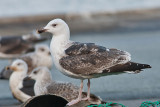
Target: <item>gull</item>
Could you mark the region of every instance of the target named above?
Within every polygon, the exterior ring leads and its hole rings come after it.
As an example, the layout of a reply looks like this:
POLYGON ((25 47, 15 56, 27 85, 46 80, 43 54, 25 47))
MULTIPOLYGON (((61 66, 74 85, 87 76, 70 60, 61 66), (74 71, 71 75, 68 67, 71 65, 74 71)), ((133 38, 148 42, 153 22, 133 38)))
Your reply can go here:
POLYGON ((34 44, 38 42, 40 42, 46 40, 47 38, 42 37, 38 34, 34 33, 36 32, 34 30, 32 33, 20 36, 0 36, 0 58, 16 58, 23 54, 34 51, 35 47, 34 49, 34 44))
MULTIPOLYGON (((27 64, 28 66, 28 70, 27 74, 28 74, 35 68, 39 66, 45 66, 49 68, 50 70, 52 66, 52 57, 50 53, 50 50, 48 46, 44 44, 39 44, 35 46, 35 51, 27 54, 25 54, 19 57, 19 59, 20 59, 24 60, 27 64)), ((10 76, 12 72, 11 70, 7 70, 6 71, 5 66, 2 71, 0 73, 0 78, 5 79, 9 79, 10 76)))
POLYGON ((25 102, 26 101, 30 98, 31 98, 31 96, 27 94, 21 90, 20 90, 23 80, 27 75, 28 67, 26 63, 25 61, 24 63, 24 61, 20 59, 16 59, 12 64, 12 65, 7 67, 7 69, 13 70, 13 72, 10 77, 9 82, 9 84, 12 94, 14 97, 15 98, 21 102, 25 102))
POLYGON ((48 46, 44 44, 38 44, 37 46, 36 44, 36 48, 35 52, 29 53, 21 56, 20 59, 24 60, 28 65, 28 71, 30 72, 35 68, 39 66, 45 66, 49 68, 50 70, 52 66, 52 57, 50 53, 50 50, 48 46))
POLYGON ((136 73, 140 72, 143 69, 147 68, 151 68, 151 66, 150 65, 131 62, 131 56, 128 52, 117 49, 112 48, 108 48, 101 46, 97 45, 94 43, 83 43, 75 42, 70 40, 70 31, 68 25, 61 19, 55 19, 51 21, 45 26, 45 27, 39 30, 38 29, 38 33, 49 32, 53 34, 53 36, 50 45, 50 49, 56 68, 65 75, 66 75, 73 78, 80 79, 81 81, 80 89, 78 98, 68 103, 69 106, 77 103, 82 100, 90 100, 90 79, 94 78, 98 78, 98 77, 117 74, 126 72, 131 73, 131 72, 136 73), (83 87, 83 80, 86 80, 84 79, 88 79, 88 93, 86 98, 82 99, 81 95, 83 87))
MULTIPOLYGON (((34 91, 36 96, 41 95, 48 94, 52 94, 60 96, 64 98, 68 101, 72 101, 74 99, 78 97, 79 91, 79 87, 75 85, 74 85, 71 83, 58 82, 54 80, 53 80, 50 72, 48 68, 46 67, 38 67, 36 68, 32 71, 30 75, 28 75, 28 78, 34 79, 36 81, 34 87, 34 91)), ((91 100, 89 100, 93 103, 91 104, 100 104, 104 102, 98 97, 92 94, 91 95, 91 100)), ((83 99, 85 97, 86 97, 87 94, 84 91, 82 94, 83 99)))

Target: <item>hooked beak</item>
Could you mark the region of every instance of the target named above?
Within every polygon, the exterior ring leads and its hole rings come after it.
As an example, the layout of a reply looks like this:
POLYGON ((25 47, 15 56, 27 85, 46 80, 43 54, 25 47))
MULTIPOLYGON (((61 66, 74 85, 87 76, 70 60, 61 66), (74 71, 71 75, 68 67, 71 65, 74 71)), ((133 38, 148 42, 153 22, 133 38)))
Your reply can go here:
POLYGON ((37 30, 37 34, 38 32, 39 34, 47 31, 49 29, 45 29, 44 28, 37 30))
POLYGON ((16 70, 18 69, 16 67, 12 66, 8 66, 4 69, 9 70, 17 71, 16 70))

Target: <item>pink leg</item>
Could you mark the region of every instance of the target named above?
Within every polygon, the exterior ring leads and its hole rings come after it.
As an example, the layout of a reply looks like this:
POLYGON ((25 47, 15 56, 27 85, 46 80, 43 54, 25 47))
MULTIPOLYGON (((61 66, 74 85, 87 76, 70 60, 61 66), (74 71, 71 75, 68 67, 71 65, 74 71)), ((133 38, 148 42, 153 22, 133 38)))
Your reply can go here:
POLYGON ((81 100, 90 100, 90 79, 88 79, 88 83, 87 84, 88 88, 87 97, 81 100))
POLYGON ((77 103, 82 100, 82 96, 83 84, 83 80, 81 80, 80 91, 79 89, 79 94, 77 99, 73 100, 66 105, 70 106, 73 105, 77 103))
POLYGON ((87 98, 90 99, 90 79, 88 79, 88 84, 87 82, 88 87, 88 91, 87 98))
POLYGON ((82 95, 83 85, 83 80, 81 80, 81 83, 79 92, 78 99, 82 100, 80 99, 82 99, 82 95))

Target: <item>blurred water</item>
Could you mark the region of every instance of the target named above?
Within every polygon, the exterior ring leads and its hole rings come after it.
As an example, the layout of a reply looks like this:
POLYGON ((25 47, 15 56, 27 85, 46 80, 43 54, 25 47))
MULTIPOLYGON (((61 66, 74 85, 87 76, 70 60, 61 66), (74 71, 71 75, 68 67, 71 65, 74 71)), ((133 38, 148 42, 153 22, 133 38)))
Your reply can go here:
MULTIPOLYGON (((114 33, 89 33, 73 34, 75 35, 70 38, 75 41, 84 42, 94 42, 100 45, 102 45, 111 48, 118 48, 122 50, 126 50, 132 54, 132 61, 149 64, 153 67, 151 69, 147 69, 142 72, 139 74, 124 74, 113 76, 108 76, 95 79, 91 79, 91 92, 105 99, 124 99, 145 98, 154 98, 159 97, 160 99, 160 84, 159 86, 160 77, 159 72, 160 74, 159 68, 160 60, 159 62, 160 56, 160 30, 159 30, 154 31, 132 32, 126 32, 128 33, 123 32, 119 33, 120 32, 114 33)), ((53 79, 59 81, 66 81, 71 82, 78 85, 80 84, 80 80, 73 79, 66 76, 65 76, 58 71, 57 71, 55 67, 54 66, 51 72, 52 72, 53 79)), ((10 92, 8 84, 8 81, 2 80, 0 80, 0 100, 7 98, 12 98, 11 92, 10 92)), ((6 60, 0 60, 0 69, 9 62, 6 60)), ((85 86, 84 90, 88 90, 86 88, 86 80, 85 82, 85 86)), ((45 43, 49 44, 49 41, 45 43)))
POLYGON ((44 14, 63 13, 74 13, 95 12, 112 11, 127 10, 141 8, 153 8, 160 7, 160 0, 1 0, 0 7, 0 17, 20 16, 29 15, 44 14))

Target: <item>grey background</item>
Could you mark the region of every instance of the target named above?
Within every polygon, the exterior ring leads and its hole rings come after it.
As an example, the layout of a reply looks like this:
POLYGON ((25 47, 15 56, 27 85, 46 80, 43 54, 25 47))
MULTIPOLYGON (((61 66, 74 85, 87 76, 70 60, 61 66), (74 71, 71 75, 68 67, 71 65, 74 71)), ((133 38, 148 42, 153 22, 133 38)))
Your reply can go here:
POLYGON ((128 10, 141 8, 144 9, 149 8, 153 8, 160 7, 160 1, 158 0, 1 0, 0 7, 0 17, 10 17, 21 16, 30 15, 45 14, 64 13, 81 13, 83 14, 89 12, 99 12, 114 11, 112 12, 123 10, 128 10))

